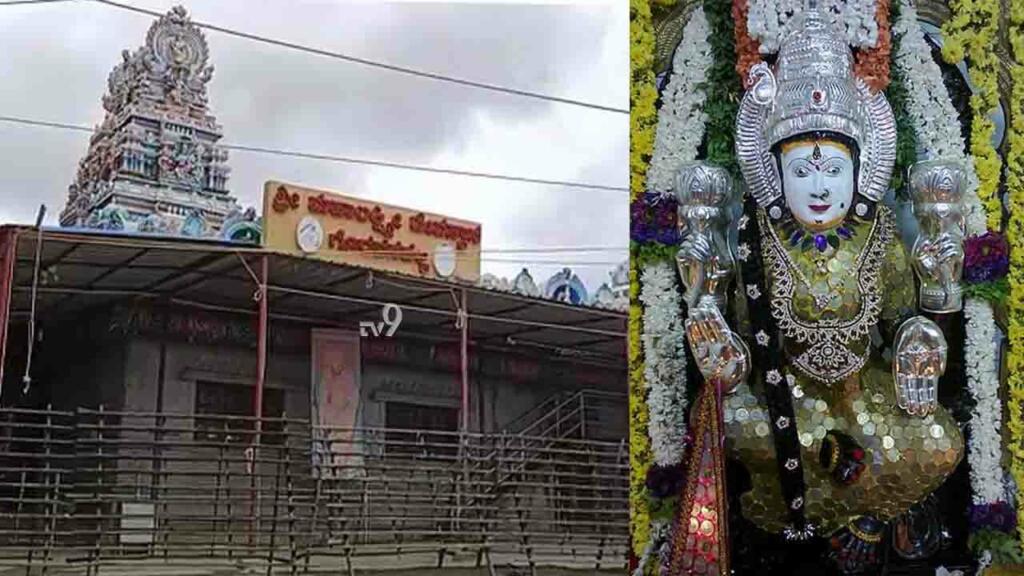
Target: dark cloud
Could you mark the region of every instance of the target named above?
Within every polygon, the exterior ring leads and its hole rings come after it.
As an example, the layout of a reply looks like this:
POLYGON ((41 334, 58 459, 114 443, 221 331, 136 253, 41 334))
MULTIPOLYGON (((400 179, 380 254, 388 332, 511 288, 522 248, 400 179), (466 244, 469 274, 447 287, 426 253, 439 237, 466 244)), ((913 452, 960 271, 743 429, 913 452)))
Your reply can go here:
MULTIPOLYGON (((628 116, 577 108, 435 82, 207 32, 215 73, 209 88, 212 109, 225 129, 225 141, 286 149, 626 186, 628 116)), ((626 108, 628 71, 627 12, 623 2, 592 6, 549 5, 210 1, 188 3, 193 18, 272 37, 465 78, 626 108)), ((269 178, 304 183, 482 221, 486 248, 546 245, 626 245, 626 194, 486 181, 233 152, 231 190, 245 204, 258 204, 263 182, 269 178)), ((66 3, 0 8, 0 109, 6 114, 94 125, 102 116, 100 101, 109 71, 125 48, 136 49, 144 40, 151 18, 91 3, 66 3)), ((0 220, 31 221, 41 201, 58 214, 88 135, 0 124, 0 220)), ((135 0, 136 5, 166 12, 172 2, 135 0)), ((606 280, 605 270, 591 267, 584 275, 589 282, 606 280)), ((514 266, 492 267, 502 274, 514 266)))

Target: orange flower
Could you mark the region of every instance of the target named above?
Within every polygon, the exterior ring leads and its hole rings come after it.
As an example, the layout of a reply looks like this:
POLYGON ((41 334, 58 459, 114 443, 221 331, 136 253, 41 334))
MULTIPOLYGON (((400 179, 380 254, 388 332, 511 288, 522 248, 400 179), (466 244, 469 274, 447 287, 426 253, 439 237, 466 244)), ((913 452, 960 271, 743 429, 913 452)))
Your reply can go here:
POLYGON ((734 21, 735 51, 737 56, 736 69, 742 80, 745 89, 749 89, 748 80, 748 73, 751 68, 762 60, 759 50, 760 46, 759 42, 750 36, 747 29, 747 20, 749 8, 747 0, 734 0, 732 6, 732 14, 734 21))
POLYGON ((890 79, 891 29, 889 18, 890 10, 890 0, 878 0, 875 15, 878 26, 878 43, 872 48, 858 50, 855 56, 854 74, 864 80, 874 93, 883 90, 888 86, 890 79))

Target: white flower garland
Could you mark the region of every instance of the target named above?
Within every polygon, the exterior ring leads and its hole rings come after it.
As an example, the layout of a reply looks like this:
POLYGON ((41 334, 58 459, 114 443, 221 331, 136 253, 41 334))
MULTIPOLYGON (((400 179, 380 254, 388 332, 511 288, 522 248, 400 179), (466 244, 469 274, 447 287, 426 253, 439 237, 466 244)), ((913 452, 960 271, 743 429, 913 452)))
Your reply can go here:
POLYGON ((647 174, 647 191, 663 194, 669 193, 673 187, 676 171, 681 164, 696 158, 698 148, 703 138, 707 117, 703 110, 706 98, 706 92, 698 87, 706 81, 707 70, 713 65, 710 45, 708 41, 708 23, 702 7, 697 7, 683 30, 682 40, 674 55, 672 75, 662 95, 663 101, 659 114, 652 159, 647 174))
MULTIPOLYGON (((977 195, 978 180, 972 157, 966 153, 957 113, 944 86, 939 66, 932 58, 913 6, 904 0, 892 31, 900 40, 894 61, 897 70, 903 75, 908 93, 907 110, 919 144, 930 157, 954 159, 966 167, 969 182, 963 203, 969 208, 965 221, 968 236, 986 233, 986 213, 977 195)), ((967 298, 964 308, 966 317, 965 366, 969 389, 976 403, 970 423, 971 435, 968 450, 974 504, 988 504, 1004 500, 1003 472, 1001 466, 1001 407, 998 395, 999 375, 997 330, 990 302, 977 298, 967 298)))
MULTIPOLYGON (((633 571, 632 576, 645 576, 647 565, 651 558, 658 558, 659 562, 666 546, 669 542, 670 524, 660 520, 651 520, 651 536, 640 558, 636 569, 633 571)), ((663 571, 660 569, 655 573, 659 574, 663 571)))
POLYGON ((984 209, 977 195, 978 181, 972 158, 964 152, 966 148, 956 110, 953 106, 943 82, 940 68, 932 58, 930 46, 926 42, 915 11, 911 4, 903 0, 900 10, 900 15, 893 27, 894 34, 901 39, 894 60, 896 68, 903 76, 908 93, 907 104, 908 115, 917 137, 918 144, 930 158, 946 158, 955 160, 965 166, 968 173, 968 185, 965 195, 965 204, 970 208, 966 218, 967 235, 978 235, 986 233, 986 217, 984 209))
POLYGON ((992 308, 988 302, 981 299, 970 298, 965 302, 966 332, 965 361, 969 387, 976 403, 972 411, 969 425, 971 431, 968 453, 973 503, 978 504, 989 504, 1004 500, 1003 471, 1001 467, 1001 407, 998 395, 998 355, 999 343, 992 308))
MULTIPOLYGON (((806 0, 748 0, 747 30, 749 35, 760 43, 760 53, 768 54, 777 52, 782 41, 801 20, 793 17, 805 10, 806 0)), ((850 45, 858 47, 874 47, 878 41, 878 27, 876 19, 877 0, 819 0, 819 9, 845 38, 850 45)))
POLYGON ((686 431, 686 410, 688 403, 686 396, 686 341, 682 317, 682 304, 676 282, 676 272, 670 263, 660 262, 649 265, 641 271, 640 281, 642 286, 639 298, 644 307, 641 341, 644 349, 645 365, 644 372, 649 413, 648 431, 651 441, 654 464, 664 466, 675 465, 681 461, 684 451, 684 439, 686 431))
MULTIPOLYGON (((648 433, 651 441, 654 464, 666 466, 678 464, 682 460, 686 427, 686 342, 681 314, 683 309, 677 286, 676 270, 668 263, 658 263, 645 267, 640 274, 640 301, 644 308, 641 342, 645 360, 644 372, 649 416, 648 433)), ((704 134, 707 117, 703 110, 707 95, 701 87, 713 62, 708 36, 709 26, 702 7, 697 7, 683 30, 682 40, 674 55, 672 75, 662 95, 663 101, 659 114, 652 160, 647 175, 648 191, 664 195, 672 191, 676 172, 681 164, 695 159, 704 134)))

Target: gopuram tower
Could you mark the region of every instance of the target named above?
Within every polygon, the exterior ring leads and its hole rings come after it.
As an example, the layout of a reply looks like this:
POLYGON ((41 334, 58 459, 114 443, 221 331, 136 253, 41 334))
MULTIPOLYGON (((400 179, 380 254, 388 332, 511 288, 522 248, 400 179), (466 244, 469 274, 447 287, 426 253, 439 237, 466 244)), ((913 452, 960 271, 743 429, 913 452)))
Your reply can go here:
POLYGON ((60 219, 61 225, 126 231, 258 241, 260 233, 254 210, 242 211, 227 187, 229 172, 227 150, 218 144, 223 130, 208 109, 207 87, 214 70, 208 63, 208 47, 203 33, 190 20, 184 8, 178 6, 159 19, 149 29, 145 45, 134 52, 122 51, 122 61, 111 71, 103 104, 106 116, 91 138, 88 151, 79 166, 60 219))

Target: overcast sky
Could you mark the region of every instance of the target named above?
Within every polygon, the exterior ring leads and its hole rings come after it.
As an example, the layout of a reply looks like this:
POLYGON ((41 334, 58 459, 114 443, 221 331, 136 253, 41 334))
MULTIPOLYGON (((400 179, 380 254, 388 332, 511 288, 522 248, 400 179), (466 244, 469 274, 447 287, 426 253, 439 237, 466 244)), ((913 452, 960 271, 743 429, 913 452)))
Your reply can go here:
MULTIPOLYGON (((628 116, 489 92, 379 70, 206 31, 215 72, 209 88, 211 110, 224 127, 225 142, 530 177, 627 186, 628 116)), ((184 4, 195 20, 408 67, 622 108, 628 108, 628 9, 626 1, 591 2, 584 4, 406 3, 269 0, 193 0, 184 4)), ((598 246, 622 247, 618 253, 539 255, 486 254, 502 260, 617 261, 625 258, 628 233, 627 193, 506 182, 232 152, 230 189, 243 205, 260 207, 263 181, 274 179, 318 187, 483 223, 483 249, 598 246)), ((124 50, 142 46, 152 18, 84 0, 0 7, 0 115, 88 125, 100 123, 107 76, 124 50)), ((41 202, 49 208, 48 224, 55 224, 89 135, 83 133, 0 123, 0 222, 31 222, 41 202)), ((571 265, 592 290, 608 279, 609 265, 571 265)), ((512 277, 524 264, 484 262, 484 271, 512 277)), ((134 5, 164 12, 181 1, 124 0, 134 5)), ((528 264, 539 284, 560 266, 528 264)))

